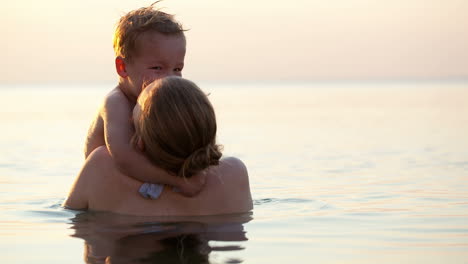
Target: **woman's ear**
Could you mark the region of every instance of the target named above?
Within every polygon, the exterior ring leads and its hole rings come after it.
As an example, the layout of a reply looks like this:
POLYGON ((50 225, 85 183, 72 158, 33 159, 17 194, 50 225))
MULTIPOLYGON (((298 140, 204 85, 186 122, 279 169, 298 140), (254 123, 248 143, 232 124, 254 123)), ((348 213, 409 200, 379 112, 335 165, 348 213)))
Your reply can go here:
POLYGON ((121 56, 117 56, 115 60, 115 64, 116 70, 119 76, 123 78, 124 78, 128 77, 128 73, 127 73, 125 60, 121 56))

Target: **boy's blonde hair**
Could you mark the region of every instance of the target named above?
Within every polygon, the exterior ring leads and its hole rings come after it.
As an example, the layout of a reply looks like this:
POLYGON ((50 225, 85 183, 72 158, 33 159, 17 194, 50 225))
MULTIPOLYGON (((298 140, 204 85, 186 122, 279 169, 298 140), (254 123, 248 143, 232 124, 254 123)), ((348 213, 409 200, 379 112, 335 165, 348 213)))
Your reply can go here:
POLYGON ((215 112, 205 93, 194 83, 180 77, 166 77, 150 84, 146 89, 149 89, 147 96, 141 104, 141 112, 135 125, 136 133, 135 143, 140 138, 144 143, 144 150, 147 157, 156 165, 181 177, 189 177, 212 165, 217 165, 222 155, 220 146, 215 141, 217 128, 215 112))
POLYGON ((154 5, 160 1, 158 1, 148 7, 144 7, 139 9, 128 12, 126 15, 122 16, 117 24, 113 40, 113 45, 116 56, 120 56, 130 61, 136 53, 136 43, 139 37, 145 33, 152 31, 167 35, 180 35, 185 38, 184 33, 185 30, 180 23, 175 20, 173 15, 171 15, 154 8, 154 5))

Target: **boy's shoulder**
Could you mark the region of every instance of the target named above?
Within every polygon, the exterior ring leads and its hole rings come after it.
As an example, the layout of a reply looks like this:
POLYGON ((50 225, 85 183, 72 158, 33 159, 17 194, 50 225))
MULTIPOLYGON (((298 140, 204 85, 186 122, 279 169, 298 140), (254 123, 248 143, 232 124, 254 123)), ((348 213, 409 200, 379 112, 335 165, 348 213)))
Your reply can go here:
POLYGON ((118 86, 113 89, 105 96, 104 103, 104 108, 114 107, 123 106, 131 106, 131 102, 129 100, 119 87, 118 86))
POLYGON ((128 100, 121 88, 118 87, 120 86, 117 86, 113 89, 106 95, 105 100, 114 100, 123 99, 128 100))

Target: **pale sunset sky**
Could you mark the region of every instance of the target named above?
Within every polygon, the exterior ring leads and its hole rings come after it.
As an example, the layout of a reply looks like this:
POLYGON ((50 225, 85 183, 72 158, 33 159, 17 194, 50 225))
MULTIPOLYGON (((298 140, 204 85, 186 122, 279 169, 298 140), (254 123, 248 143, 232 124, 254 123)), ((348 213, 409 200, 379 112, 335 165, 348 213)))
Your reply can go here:
MULTIPOLYGON (((196 81, 305 80, 435 79, 455 79, 468 78, 468 0, 292 0, 286 1, 254 0, 166 0, 158 5, 171 13, 189 30, 186 34, 188 41, 186 63, 183 75, 196 81)), ((40 1, 24 0, 20 1, 2 1, 0 17, 2 61, 0 65, 0 83, 105 82, 117 80, 113 62, 112 37, 115 23, 124 12, 149 5, 154 1, 116 0, 86 0, 78 1, 46 0, 40 1)))

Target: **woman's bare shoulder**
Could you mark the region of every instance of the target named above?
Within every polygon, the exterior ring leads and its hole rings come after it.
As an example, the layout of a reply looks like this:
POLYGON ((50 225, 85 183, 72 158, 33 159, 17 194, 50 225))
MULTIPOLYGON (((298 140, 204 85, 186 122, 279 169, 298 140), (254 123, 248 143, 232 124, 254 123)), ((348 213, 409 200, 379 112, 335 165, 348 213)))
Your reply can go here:
POLYGON ((86 161, 85 166, 86 170, 79 176, 87 178, 87 185, 89 196, 89 209, 100 210, 113 210, 114 207, 118 207, 121 200, 134 190, 129 189, 133 187, 131 179, 119 171, 111 155, 105 146, 100 146, 92 152, 86 161))
POLYGON ((220 160, 220 165, 218 166, 226 167, 226 168, 234 170, 241 173, 247 173, 247 169, 246 166, 243 161, 236 157, 225 157, 220 160))
POLYGON ((219 161, 219 165, 212 167, 208 170, 208 177, 212 177, 220 180, 221 181, 227 181, 232 183, 235 182, 240 183, 243 181, 248 180, 248 171, 246 166, 243 161, 235 157, 225 157, 219 161))
POLYGON ((252 208, 252 201, 247 168, 245 164, 240 159, 233 157, 229 157, 221 159, 219 165, 211 168, 207 171, 207 185, 203 193, 210 201, 212 208, 217 208, 217 213, 238 213, 250 211, 252 208))
POLYGON ((86 160, 81 170, 77 176, 68 196, 63 205, 68 208, 73 209, 89 209, 90 202, 95 195, 96 180, 99 178, 94 175, 101 175, 101 167, 105 164, 104 160, 110 158, 110 156, 105 148, 101 146, 93 150, 86 160))

